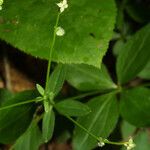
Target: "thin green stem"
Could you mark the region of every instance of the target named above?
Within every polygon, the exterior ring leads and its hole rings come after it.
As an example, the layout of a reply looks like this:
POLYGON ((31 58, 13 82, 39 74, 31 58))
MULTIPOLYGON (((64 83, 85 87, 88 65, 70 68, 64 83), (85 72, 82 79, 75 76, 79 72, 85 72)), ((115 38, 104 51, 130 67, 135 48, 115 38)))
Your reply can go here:
POLYGON ((43 101, 43 98, 39 99, 36 99, 25 101, 18 103, 6 106, 0 108, 0 112, 2 110, 8 109, 19 106, 31 103, 35 102, 39 102, 43 101))
POLYGON ((66 119, 67 118, 77 126, 83 130, 89 135, 95 139, 95 140, 99 142, 103 142, 108 144, 117 145, 121 145, 128 144, 128 142, 116 142, 110 141, 106 139, 104 139, 95 135, 89 131, 84 127, 76 121, 69 116, 66 115, 66 119))
MULTIPOLYGON (((85 93, 75 96, 67 98, 68 99, 77 99, 86 98, 84 97, 95 95, 100 93, 100 91, 93 91, 91 92, 85 93)), ((66 99, 65 98, 65 100, 66 100, 66 99)))
POLYGON ((121 145, 119 146, 126 144, 128 144, 128 142, 115 142, 107 140, 104 140, 105 143, 115 145, 121 145))
POLYGON ((99 141, 99 137, 96 136, 90 132, 80 124, 69 116, 65 116, 77 126, 83 130, 96 140, 99 141))
POLYGON ((106 90, 108 91, 94 91, 86 93, 81 94, 77 96, 70 97, 63 100, 72 99, 79 99, 84 98, 90 96, 92 96, 98 94, 102 94, 114 92, 118 92, 120 91, 115 89, 114 91, 113 89, 110 91, 106 90))
POLYGON ((46 81, 45 92, 47 91, 49 79, 51 66, 52 56, 55 43, 56 39, 56 32, 59 20, 60 16, 60 12, 59 11, 56 21, 56 25, 55 23, 54 29, 52 43, 50 48, 49 57, 47 69, 46 81))

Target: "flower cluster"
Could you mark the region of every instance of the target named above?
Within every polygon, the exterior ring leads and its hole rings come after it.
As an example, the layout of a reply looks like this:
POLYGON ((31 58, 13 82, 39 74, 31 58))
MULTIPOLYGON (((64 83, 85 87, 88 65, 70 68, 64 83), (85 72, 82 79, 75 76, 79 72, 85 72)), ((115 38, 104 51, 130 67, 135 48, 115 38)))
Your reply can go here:
POLYGON ((105 146, 105 142, 104 142, 103 138, 100 137, 99 139, 98 146, 101 147, 105 146))
POLYGON ((59 36, 63 36, 65 34, 65 30, 61 27, 57 27, 56 30, 56 35, 59 36))
MULTIPOLYGON (((64 0, 59 3, 57 3, 57 5, 60 9, 60 13, 61 13, 67 8, 68 8, 67 0, 64 0)), ((56 30, 56 35, 59 36, 63 36, 65 34, 65 30, 61 27, 57 27, 56 30)))
POLYGON ((127 143, 123 145, 128 149, 126 150, 131 150, 132 149, 136 146, 135 143, 134 143, 132 138, 130 138, 128 142, 129 143, 127 143))
POLYGON ((68 8, 67 0, 64 0, 59 3, 57 3, 57 4, 60 9, 61 14, 66 8, 68 8))
POLYGON ((3 0, 0 0, 0 10, 2 10, 3 0))

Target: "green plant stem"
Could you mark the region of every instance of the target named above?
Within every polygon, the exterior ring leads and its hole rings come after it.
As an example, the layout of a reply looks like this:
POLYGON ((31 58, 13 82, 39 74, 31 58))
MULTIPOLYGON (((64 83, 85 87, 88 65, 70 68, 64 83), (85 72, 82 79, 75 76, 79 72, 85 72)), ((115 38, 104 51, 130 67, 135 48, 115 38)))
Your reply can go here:
POLYGON ((112 89, 111 91, 102 91, 104 92, 100 91, 94 91, 86 93, 80 94, 81 95, 70 97, 62 100, 73 99, 79 99, 84 98, 90 96, 92 96, 98 94, 102 94, 114 92, 119 92, 119 90, 114 89, 116 90, 112 89))
POLYGON ((10 105, 6 106, 0 108, 0 111, 3 110, 15 107, 27 104, 35 102, 39 102, 43 101, 43 98, 39 99, 35 99, 22 102, 10 105))
POLYGON ((96 140, 99 141, 99 137, 96 136, 90 132, 80 124, 69 116, 65 116, 77 126, 83 130, 96 140))
POLYGON ((104 143, 115 145, 121 145, 119 146, 126 144, 128 144, 128 142, 115 142, 107 140, 104 140, 104 143))
POLYGON ((45 91, 45 95, 48 87, 48 85, 49 79, 51 66, 52 56, 55 43, 56 39, 56 32, 59 20, 60 16, 60 11, 57 16, 56 23, 54 27, 53 37, 51 47, 50 48, 49 57, 47 69, 46 82, 45 91))
MULTIPOLYGON (((68 98, 67 99, 79 99, 84 98, 88 96, 97 95, 95 94, 100 94, 100 91, 91 91, 93 92, 84 93, 77 96, 75 96, 68 98)), ((65 99, 65 100, 66 100, 66 99, 65 99)))
POLYGON ((117 145, 121 145, 128 144, 128 142, 116 142, 110 141, 106 139, 104 139, 95 135, 89 131, 84 127, 76 121, 69 116, 66 115, 66 119, 67 118, 77 126, 83 130, 97 141, 99 142, 103 142, 108 144, 117 145))

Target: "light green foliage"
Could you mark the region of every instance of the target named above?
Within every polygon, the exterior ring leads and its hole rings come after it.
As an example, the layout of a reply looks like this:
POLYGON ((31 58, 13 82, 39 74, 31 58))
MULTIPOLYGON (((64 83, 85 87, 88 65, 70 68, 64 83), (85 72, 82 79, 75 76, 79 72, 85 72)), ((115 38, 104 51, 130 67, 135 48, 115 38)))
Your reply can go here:
MULTIPOLYGON (((101 61, 108 47, 108 43, 112 36, 115 21, 116 11, 114 0, 77 0, 69 0, 68 3, 69 7, 63 13, 60 18, 60 24, 64 29, 66 33, 63 37, 57 37, 56 42, 54 49, 53 60, 58 62, 67 63, 84 63, 100 67, 101 61)), ((52 40, 52 36, 54 28, 54 24, 56 20, 56 16, 58 13, 58 7, 56 4, 57 0, 28 0, 24 1, 16 0, 7 0, 3 6, 3 10, 0 15, 0 38, 4 40, 12 45, 25 52, 41 58, 48 58, 49 51, 52 40)))
POLYGON ((63 115, 74 116, 82 116, 86 115, 91 112, 90 108, 86 105, 78 101, 70 99, 66 100, 60 102, 55 105, 55 107, 58 111, 59 112, 63 115))
MULTIPOLYGON (((13 107, 5 110, 1 110, 0 113, 0 142, 3 143, 9 143, 9 144, 15 141, 26 129, 30 123, 31 120, 33 116, 33 113, 35 109, 33 104, 28 104, 21 106, 17 107, 13 107)), ((25 91, 14 95, 13 97, 9 99, 5 102, 3 103, 1 107, 3 107, 11 105, 16 103, 21 102, 32 99, 33 99, 38 95, 33 91, 25 91)))
POLYGON ((16 142, 13 147, 13 150, 38 150, 39 146, 43 143, 42 135, 40 130, 35 121, 33 121, 29 127, 25 132, 25 133, 20 136, 16 142))
MULTIPOLYGON (((118 118, 118 108, 116 99, 115 95, 111 93, 112 94, 107 94, 102 96, 96 97, 91 100, 87 103, 88 105, 91 109, 91 114, 90 112, 87 116, 81 117, 78 119, 78 123, 79 123, 84 127, 90 132, 99 137, 104 137, 104 138, 108 137, 114 128, 117 122, 118 118)), ((81 128, 76 127, 75 132, 74 130, 73 146, 75 150, 90 150, 96 146, 97 142, 96 140, 95 140, 81 129, 81 128)))
POLYGON ((143 132, 139 132, 137 136, 135 138, 135 142, 136 146, 134 150, 149 150, 150 148, 149 133, 145 131, 141 131, 143 132))
POLYGON ((101 67, 101 69, 96 68, 92 66, 81 64, 79 65, 67 65, 67 80, 71 85, 79 90, 84 91, 98 90, 115 89, 117 87, 113 82, 110 77, 106 68, 103 64, 101 67))
POLYGON ((119 83, 125 83, 137 76, 138 73, 145 67, 149 60, 150 56, 149 44, 150 42, 150 24, 148 24, 139 31, 131 38, 130 38, 122 49, 119 55, 117 62, 117 74, 119 83))
POLYGON ((124 140, 125 140, 131 136, 132 136, 134 132, 136 129, 136 127, 125 121, 123 121, 121 126, 122 136, 124 140))
POLYGON ((45 94, 44 89, 41 85, 37 84, 36 83, 36 88, 41 95, 42 96, 44 96, 44 92, 45 94))
POLYGON ((150 112, 149 114, 150 106, 150 90, 146 88, 142 87, 138 87, 130 90, 124 91, 121 96, 121 107, 120 105, 121 114, 125 120, 126 120, 132 124, 138 127, 142 127, 149 126, 150 124, 150 112))
POLYGON ((48 112, 45 112, 43 118, 42 127, 42 131, 44 142, 48 142, 52 137, 54 129, 55 121, 55 115, 52 109, 52 107, 51 107, 48 112))

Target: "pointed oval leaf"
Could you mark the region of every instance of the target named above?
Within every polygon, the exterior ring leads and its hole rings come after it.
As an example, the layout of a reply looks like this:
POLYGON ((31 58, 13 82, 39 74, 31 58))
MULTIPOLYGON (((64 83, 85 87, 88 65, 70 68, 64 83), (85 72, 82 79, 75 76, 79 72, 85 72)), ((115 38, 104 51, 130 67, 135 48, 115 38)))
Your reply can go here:
MULTIPOLYGON (((13 142, 26 130, 29 125, 31 120, 32 120, 33 114, 35 110, 34 104, 30 103, 31 104, 27 104, 16 107, 9 108, 4 110, 0 110, 0 143, 9 143, 9 144, 13 142)), ((30 100, 36 98, 37 94, 35 91, 25 91, 16 94, 11 98, 2 104, 1 108, 7 106, 12 105, 17 103, 27 101, 25 100, 30 100)))
POLYGON ((142 71, 148 62, 150 57, 149 42, 150 44, 150 24, 148 24, 136 33, 135 35, 130 38, 122 49, 119 54, 119 56, 117 60, 117 74, 119 83, 125 83, 137 76, 140 71, 142 71))
POLYGON ((124 91, 121 96, 121 104, 120 109, 122 117, 130 123, 136 126, 137 127, 141 127, 150 126, 150 112, 149 114, 150 106, 150 90, 146 88, 142 87, 140 87, 130 90, 124 91))
POLYGON ((113 82, 110 77, 106 68, 103 64, 101 67, 101 69, 96 68, 92 66, 81 64, 79 65, 67 65, 67 77, 66 77, 68 82, 74 87, 79 90, 83 91, 100 90, 113 89, 117 87, 113 82))
POLYGON ((55 120, 55 115, 51 107, 49 110, 49 111, 44 113, 44 115, 42 125, 42 131, 44 142, 47 143, 50 139, 51 141, 51 139, 53 135, 55 120))
POLYGON ((25 132, 25 133, 20 136, 17 140, 15 144, 13 146, 13 150, 38 150, 40 145, 43 143, 42 135, 40 130, 35 121, 33 121, 29 127, 25 132))
POLYGON ((66 69, 65 65, 61 64, 58 64, 58 65, 53 72, 50 77, 50 79, 48 83, 48 86, 47 93, 51 94, 55 94, 53 95, 56 96, 58 94, 62 87, 64 83, 66 76, 66 69))
POLYGON ((43 87, 41 85, 37 84, 36 83, 36 88, 41 95, 43 96, 45 92, 43 87))
POLYGON ((56 103, 55 107, 59 113, 60 112, 62 115, 77 116, 82 116, 86 115, 91 112, 90 108, 86 105, 80 102, 75 100, 69 99, 70 100, 65 100, 58 103, 56 103))
MULTIPOLYGON (((115 20, 116 13, 116 9, 114 0, 81 0, 69 0, 68 3, 69 7, 63 12, 60 18, 60 24, 64 29, 66 34, 62 37, 57 37, 56 41, 55 48, 53 55, 53 60, 58 62, 67 63, 84 63, 92 65, 99 67, 102 59, 105 54, 108 47, 108 43, 112 36, 115 20)), ((0 26, 0 38, 4 40, 8 43, 27 53, 37 57, 44 58, 48 59, 50 46, 52 42, 53 32, 56 19, 59 9, 56 4, 60 0, 28 0, 24 1, 16 0, 8 0, 4 1, 3 10, 1 11, 0 18, 1 21, 0 26)))
MULTIPOLYGON (((87 103, 89 107, 90 107, 92 112, 85 116, 78 119, 78 123, 82 125, 84 127, 90 132, 99 137, 103 137, 104 138, 108 137, 114 128, 117 122, 118 118, 118 107, 117 100, 114 94, 110 93, 112 94, 108 94, 97 97, 94 98, 87 103)), ((81 128, 77 127, 76 126, 74 133, 73 142, 73 146, 75 150, 90 150, 97 146, 97 141, 90 136, 84 131, 81 128)))

